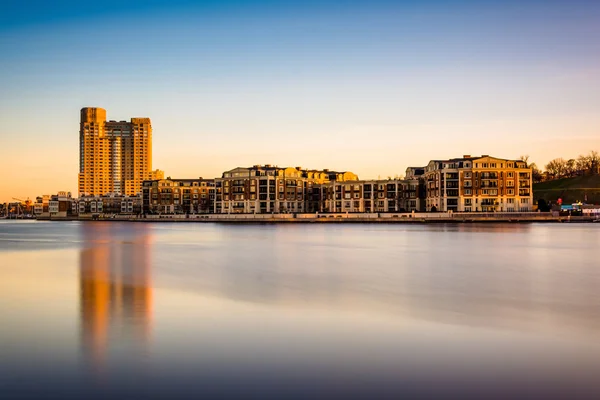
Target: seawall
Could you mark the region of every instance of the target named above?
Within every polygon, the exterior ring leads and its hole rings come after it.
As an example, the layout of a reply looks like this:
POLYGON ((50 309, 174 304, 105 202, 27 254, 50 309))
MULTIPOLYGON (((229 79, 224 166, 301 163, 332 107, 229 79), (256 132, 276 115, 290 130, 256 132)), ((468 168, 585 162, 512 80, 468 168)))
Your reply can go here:
POLYGON ((484 222, 509 222, 514 223, 523 222, 591 222, 598 218, 593 216, 561 216, 551 213, 352 213, 327 213, 325 214, 206 214, 184 215, 148 215, 144 216, 128 215, 87 215, 64 217, 54 217, 38 218, 38 220, 63 221, 117 221, 140 222, 179 222, 216 223, 461 223, 484 222))

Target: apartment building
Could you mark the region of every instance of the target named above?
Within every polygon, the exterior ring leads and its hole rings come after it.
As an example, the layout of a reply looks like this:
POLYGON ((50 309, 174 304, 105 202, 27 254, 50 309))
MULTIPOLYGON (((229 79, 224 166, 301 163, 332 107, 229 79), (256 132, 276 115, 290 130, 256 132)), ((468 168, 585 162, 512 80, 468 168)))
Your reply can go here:
POLYGON ((205 179, 201 177, 196 179, 174 179, 167 177, 166 179, 152 180, 144 181, 142 185, 143 213, 189 214, 212 212, 214 208, 215 192, 215 179, 205 179))
POLYGON ((256 165, 248 168, 238 167, 223 173, 221 178, 215 179, 215 198, 214 213, 298 213, 319 211, 323 199, 320 185, 329 182, 335 181, 358 180, 357 175, 349 171, 339 172, 326 170, 307 170, 300 167, 280 167, 269 165, 256 165))
POLYGON ((43 213, 40 215, 48 215, 52 217, 65 217, 69 216, 73 214, 72 209, 72 205, 74 200, 71 195, 71 192, 59 191, 56 195, 51 195, 48 202, 48 213, 43 213))
POLYGON ((133 215, 140 214, 142 210, 142 198, 141 194, 136 196, 112 195, 98 196, 83 196, 73 203, 74 213, 79 215, 88 214, 131 214, 133 215))
POLYGON ((36 201, 33 206, 34 208, 34 215, 39 216, 40 216, 46 213, 49 213, 49 204, 51 196, 49 195, 45 195, 41 196, 36 196, 36 201))
POLYGON ((527 212, 533 210, 532 182, 532 171, 524 161, 504 159, 484 155, 480 157, 473 157, 466 155, 461 158, 442 160, 431 160, 425 168, 425 172, 422 176, 425 182, 425 204, 426 211, 444 211, 467 212, 477 211, 488 212, 527 212))
POLYGON ((99 108, 82 108, 80 115, 80 166, 78 180, 79 196, 100 196, 111 193, 133 196, 141 192, 142 182, 149 179, 152 166, 152 126, 149 118, 133 118, 129 121, 106 121, 106 110, 99 108))
POLYGON ((421 202, 419 197, 420 189, 420 183, 418 179, 389 179, 387 180, 371 180, 336 182, 332 182, 321 185, 323 191, 324 205, 319 211, 324 212, 351 212, 409 212, 421 210, 421 202))

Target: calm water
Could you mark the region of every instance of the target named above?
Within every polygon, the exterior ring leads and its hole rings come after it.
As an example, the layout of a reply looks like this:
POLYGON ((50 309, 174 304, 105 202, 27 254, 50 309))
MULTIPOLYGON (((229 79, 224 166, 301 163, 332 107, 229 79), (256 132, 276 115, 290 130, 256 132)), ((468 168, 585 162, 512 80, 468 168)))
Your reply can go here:
POLYGON ((7 222, 0 222, 0 398, 175 398, 179 397, 346 398, 386 398, 460 395, 486 398, 525 397, 566 398, 600 398, 600 226, 595 224, 463 225, 258 225, 7 222))

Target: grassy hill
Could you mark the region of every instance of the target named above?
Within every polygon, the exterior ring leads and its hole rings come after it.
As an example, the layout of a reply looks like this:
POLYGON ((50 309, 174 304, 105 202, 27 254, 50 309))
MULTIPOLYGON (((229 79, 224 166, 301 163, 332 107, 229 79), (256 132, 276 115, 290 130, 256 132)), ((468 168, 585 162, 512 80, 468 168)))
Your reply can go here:
POLYGON ((600 175, 591 175, 589 176, 584 176, 571 178, 567 178, 551 181, 539 183, 533 185, 533 195, 535 203, 540 198, 555 203, 558 198, 563 198, 563 204, 570 204, 579 201, 583 202, 587 194, 587 203, 600 204, 600 175))

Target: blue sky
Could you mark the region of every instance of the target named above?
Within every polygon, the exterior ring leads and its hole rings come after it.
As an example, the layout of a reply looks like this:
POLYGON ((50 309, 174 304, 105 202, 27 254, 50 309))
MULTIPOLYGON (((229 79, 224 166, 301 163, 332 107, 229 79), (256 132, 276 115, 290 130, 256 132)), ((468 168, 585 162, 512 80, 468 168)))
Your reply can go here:
POLYGON ((236 1, 180 2, 148 1, 88 3, 82 2, 11 2, 6 3, 0 17, 0 88, 0 168, 15 171, 2 179, 0 200, 65 190, 76 191, 79 109, 86 106, 106 107, 109 119, 128 119, 133 116, 150 116, 154 130, 154 166, 174 177, 215 176, 232 167, 260 163, 351 170, 364 179, 401 175, 407 166, 424 164, 430 159, 485 153, 507 158, 527 154, 541 165, 558 156, 568 158, 598 148, 600 124, 600 1, 428 1, 337 1, 236 1))

